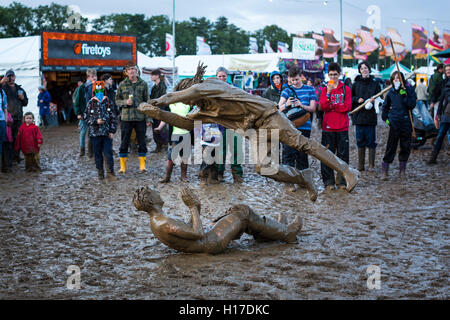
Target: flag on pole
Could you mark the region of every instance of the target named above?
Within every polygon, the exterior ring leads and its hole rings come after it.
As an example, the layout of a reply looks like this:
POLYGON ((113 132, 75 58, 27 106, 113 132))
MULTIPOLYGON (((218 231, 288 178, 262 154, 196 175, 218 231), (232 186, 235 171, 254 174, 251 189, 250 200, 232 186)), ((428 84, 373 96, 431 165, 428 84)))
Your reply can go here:
POLYGON ((379 58, 381 59, 386 57, 387 55, 387 41, 388 41, 385 36, 380 34, 379 39, 379 58))
POLYGON ((450 48, 450 30, 448 30, 444 29, 443 34, 444 45, 444 49, 446 50, 450 48))
POLYGON ((427 43, 427 34, 426 30, 422 27, 418 25, 413 24, 412 27, 412 39, 413 37, 412 48, 411 53, 416 55, 418 54, 422 54, 422 55, 427 53, 426 45, 427 43))
POLYGON ((321 59, 319 58, 323 56, 324 39, 325 38, 321 35, 313 33, 312 37, 316 40, 316 51, 315 56, 316 54, 316 60, 321 59))
POLYGON ((204 37, 197 36, 196 39, 196 55, 211 55, 211 49, 209 45, 206 42, 204 37))
POLYGON ((166 34, 166 56, 170 58, 174 57, 175 50, 174 49, 173 37, 171 34, 167 33, 166 34))
MULTIPOLYGON (((406 55, 406 46, 401 36, 396 29, 391 28, 387 28, 387 34, 390 39, 393 43, 394 48, 397 56, 397 61, 401 61, 406 55)), ((392 57, 394 60, 392 50, 390 47, 391 45, 389 41, 389 46, 387 48, 386 46, 387 55, 392 57)))
POLYGON ((354 59, 354 53, 355 39, 355 35, 351 33, 347 32, 344 32, 344 44, 343 55, 343 59, 354 59))
POLYGON ((274 53, 274 51, 271 46, 269 41, 267 40, 265 40, 264 49, 264 53, 274 53))
POLYGON ((280 52, 289 52, 289 45, 286 43, 282 42, 278 42, 278 46, 277 51, 280 52))
POLYGON ((356 43, 356 50, 362 53, 370 54, 372 52, 378 49, 380 47, 379 46, 372 34, 373 30, 370 29, 364 26, 361 26, 361 29, 358 29, 355 41, 356 43))
POLYGON ((253 37, 250 37, 249 40, 249 53, 253 54, 257 54, 258 52, 258 48, 257 39, 253 37))
POLYGON ((433 35, 430 39, 429 37, 428 44, 429 48, 433 50, 442 51, 444 46, 442 38, 440 36, 440 31, 435 27, 434 26, 433 35))
POLYGON ((323 30, 324 35, 323 38, 324 39, 323 46, 323 57, 326 58, 332 58, 337 57, 337 52, 339 51, 340 47, 340 42, 334 38, 334 31, 331 29, 326 28, 324 29, 323 30))

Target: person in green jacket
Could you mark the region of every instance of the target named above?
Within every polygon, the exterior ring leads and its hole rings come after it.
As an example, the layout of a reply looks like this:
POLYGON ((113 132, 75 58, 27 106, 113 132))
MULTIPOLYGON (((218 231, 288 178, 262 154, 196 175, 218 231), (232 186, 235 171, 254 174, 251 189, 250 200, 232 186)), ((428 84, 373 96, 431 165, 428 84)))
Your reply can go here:
POLYGON ((125 174, 128 155, 128 150, 131 134, 134 128, 138 142, 138 154, 140 165, 140 173, 147 172, 145 165, 147 150, 146 141, 145 137, 147 128, 150 124, 149 118, 144 114, 138 111, 137 108, 142 102, 146 102, 149 98, 149 92, 148 85, 143 79, 138 76, 138 69, 136 65, 132 64, 128 64, 125 68, 127 77, 119 84, 116 95, 116 103, 121 109, 121 143, 119 151, 120 163, 120 168, 119 173, 125 174))
MULTIPOLYGON (((435 88, 439 86, 443 80, 444 66, 443 64, 439 64, 436 68, 434 74, 430 77, 428 89, 427 88, 428 96, 428 101, 430 105, 431 110, 434 106, 432 99, 432 98, 435 93, 435 88)), ((440 94, 439 92, 438 97, 440 94)))

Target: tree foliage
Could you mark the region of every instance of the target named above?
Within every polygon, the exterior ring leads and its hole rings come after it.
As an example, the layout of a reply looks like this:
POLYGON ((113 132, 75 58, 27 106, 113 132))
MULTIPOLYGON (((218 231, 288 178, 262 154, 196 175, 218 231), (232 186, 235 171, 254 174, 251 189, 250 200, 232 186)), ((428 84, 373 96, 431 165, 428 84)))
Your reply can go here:
MULTIPOLYGON (((230 23, 226 17, 222 16, 215 21, 211 21, 204 17, 198 18, 192 17, 184 21, 176 21, 176 55, 196 55, 196 36, 204 37, 211 48, 212 54, 236 54, 249 52, 249 37, 256 37, 259 49, 262 53, 265 40, 269 41, 272 47, 276 52, 278 40, 292 45, 292 35, 276 25, 270 25, 253 32, 248 32, 230 23)), ((166 33, 172 34, 172 20, 166 15, 147 16, 143 14, 113 13, 89 20, 81 16, 81 31, 90 31, 104 33, 114 33, 132 35, 137 36, 138 50, 150 56, 165 56, 165 38, 166 33)), ((8 6, 0 6, 0 37, 18 37, 34 35, 39 35, 42 30, 58 30, 62 31, 69 30, 67 24, 70 13, 67 6, 54 3, 47 5, 40 5, 34 8, 25 6, 17 2, 13 2, 8 6)))
MULTIPOLYGON (((73 13, 68 10, 68 6, 52 3, 49 5, 40 5, 34 8, 28 7, 18 2, 14 2, 6 7, 0 6, 0 37, 21 37, 26 36, 39 35, 42 30, 68 30, 68 22, 69 18, 73 13)), ((80 26, 81 31, 85 31, 88 24, 88 19, 82 16, 80 26)))

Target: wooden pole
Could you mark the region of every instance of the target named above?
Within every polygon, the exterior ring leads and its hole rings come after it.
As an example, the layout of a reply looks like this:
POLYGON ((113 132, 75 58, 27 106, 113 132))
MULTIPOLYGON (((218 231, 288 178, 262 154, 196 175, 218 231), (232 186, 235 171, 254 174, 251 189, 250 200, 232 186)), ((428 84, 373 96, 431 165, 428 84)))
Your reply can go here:
MULTIPOLYGON (((349 113, 350 115, 358 111, 364 107, 371 99, 375 99, 379 97, 388 91, 393 87, 393 85, 389 85, 381 91, 375 95, 368 99, 356 108, 349 113)), ((415 74, 413 73, 412 73, 408 75, 407 74, 406 79, 412 78, 411 77, 415 74)))

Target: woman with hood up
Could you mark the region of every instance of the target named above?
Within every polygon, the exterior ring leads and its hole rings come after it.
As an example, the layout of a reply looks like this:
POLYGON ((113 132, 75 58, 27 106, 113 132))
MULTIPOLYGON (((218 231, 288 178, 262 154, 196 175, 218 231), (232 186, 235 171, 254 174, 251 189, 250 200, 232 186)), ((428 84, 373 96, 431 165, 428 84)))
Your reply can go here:
POLYGON ((263 97, 272 101, 278 104, 280 97, 282 89, 282 77, 279 71, 273 71, 270 76, 270 80, 271 86, 266 89, 263 94, 263 97))

